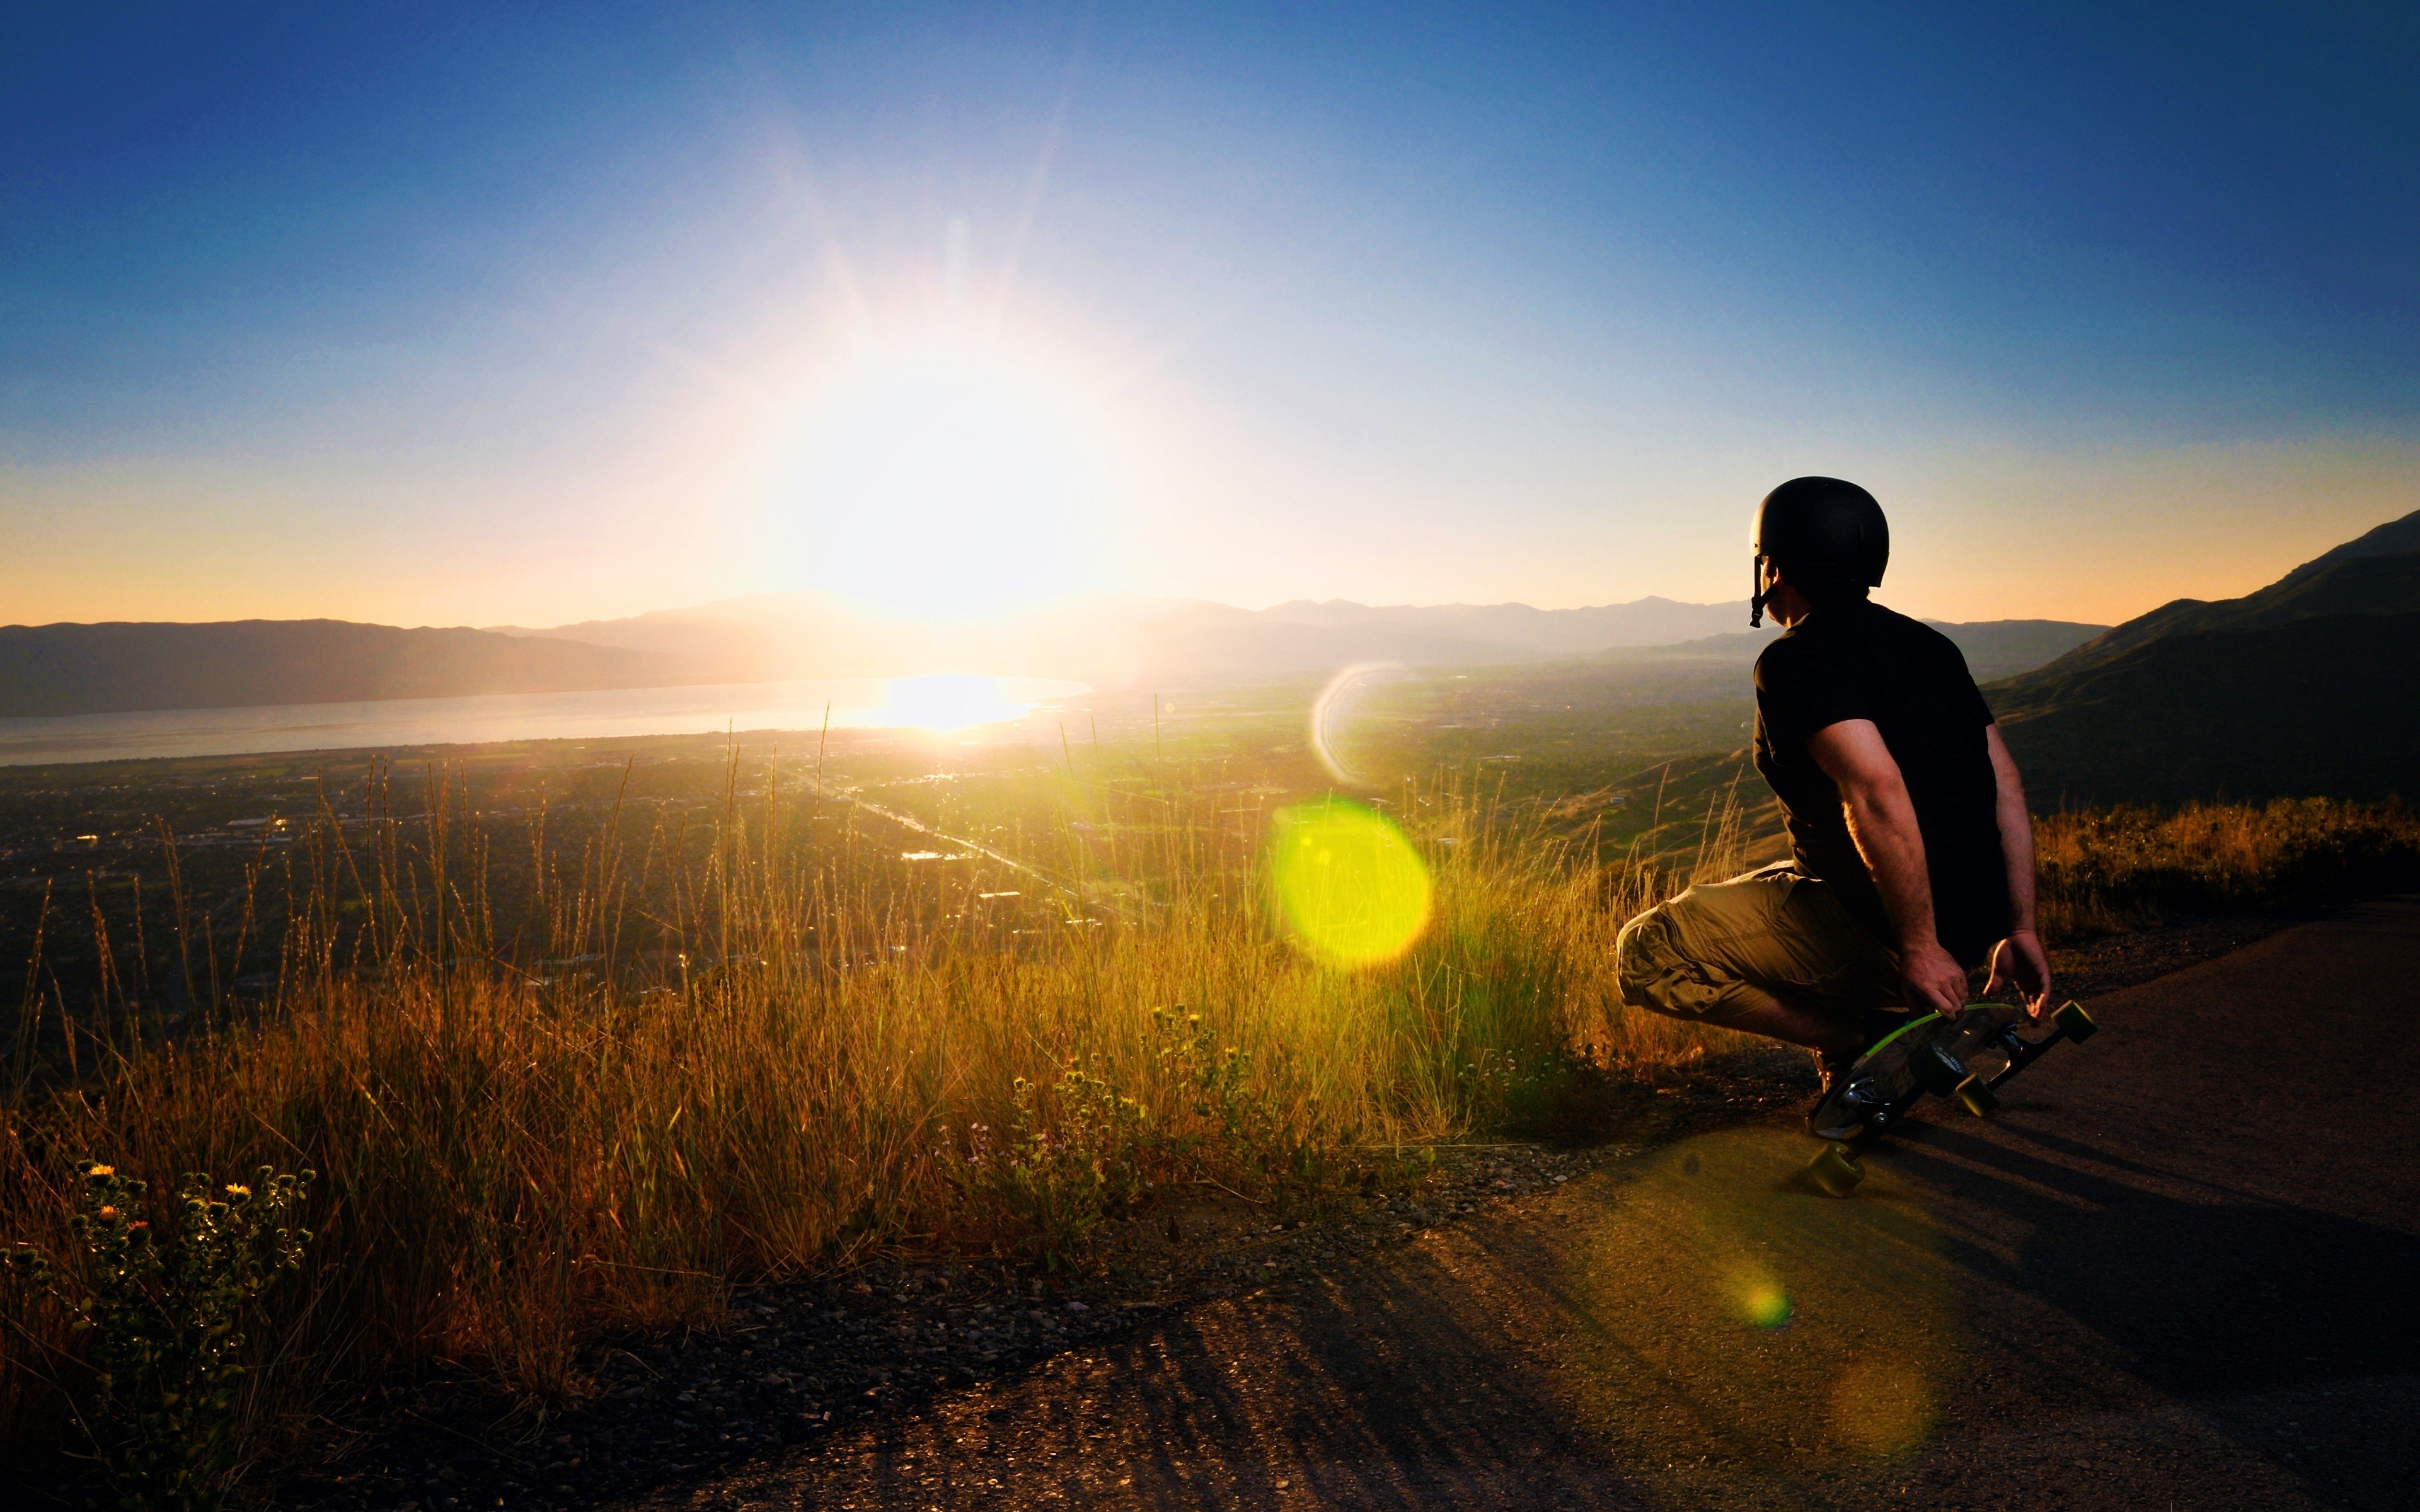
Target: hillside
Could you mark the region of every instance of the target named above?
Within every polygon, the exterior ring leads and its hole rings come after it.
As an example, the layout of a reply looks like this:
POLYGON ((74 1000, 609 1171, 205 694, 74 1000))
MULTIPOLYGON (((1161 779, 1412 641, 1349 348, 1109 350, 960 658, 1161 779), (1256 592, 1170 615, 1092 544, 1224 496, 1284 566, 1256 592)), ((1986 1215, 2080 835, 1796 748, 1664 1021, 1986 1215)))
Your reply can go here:
POLYGON ((2047 663, 1985 687, 2037 806, 2314 795, 2359 798, 2420 795, 2420 726, 2412 711, 2420 677, 2420 512, 2414 512, 2323 553, 2253 594, 2223 601, 2178 600, 2119 625, 2047 663))
POLYGON ((2248 800, 2319 795, 2360 799, 2420 795, 2420 612, 2335 615, 2157 637, 2092 664, 2005 682, 1986 689, 2025 777, 2028 795, 2040 810, 2117 802, 2169 803, 2217 798, 2248 800))
POLYGON ((119 623, 0 626, 0 717, 51 716, 643 687, 687 681, 672 659, 631 650, 517 638, 467 628, 411 628, 318 620, 205 623, 119 623))
POLYGON ((2166 636, 2286 623, 2307 618, 2350 613, 2397 613, 2420 611, 2420 510, 2306 562, 2269 586, 2240 598, 2216 601, 2179 599, 2117 627, 2033 672, 2025 682, 2044 686, 2166 636))
POLYGON ((2373 529, 2357 538, 2333 548, 2288 573, 2280 583, 2288 583, 2342 562, 2371 557, 2397 556, 2420 551, 2420 509, 2373 529))

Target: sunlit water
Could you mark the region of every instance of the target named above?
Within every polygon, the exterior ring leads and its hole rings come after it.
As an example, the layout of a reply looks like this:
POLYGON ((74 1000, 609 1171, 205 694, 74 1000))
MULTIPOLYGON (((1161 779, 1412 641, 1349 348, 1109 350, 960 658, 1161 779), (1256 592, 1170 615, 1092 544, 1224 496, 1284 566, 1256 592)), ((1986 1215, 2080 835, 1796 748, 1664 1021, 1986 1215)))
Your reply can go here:
POLYGON ((961 676, 858 678, 533 694, 516 694, 0 719, 0 765, 566 738, 580 739, 764 730, 816 732, 829 715, 832 729, 895 728, 952 732, 1026 718, 1038 704, 1082 695, 1088 685, 1056 680, 961 676))

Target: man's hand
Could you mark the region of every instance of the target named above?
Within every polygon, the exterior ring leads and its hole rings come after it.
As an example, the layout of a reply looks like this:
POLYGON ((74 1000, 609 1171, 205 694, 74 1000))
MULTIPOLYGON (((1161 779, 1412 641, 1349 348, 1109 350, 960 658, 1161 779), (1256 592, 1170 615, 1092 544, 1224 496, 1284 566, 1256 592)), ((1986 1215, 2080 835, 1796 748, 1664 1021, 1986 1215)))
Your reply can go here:
POLYGON ((1992 959, 1991 976, 1984 994, 1989 996, 2012 984, 2020 990, 2029 1014, 2038 1021, 2046 1010, 2052 984, 2050 968, 2040 942, 2031 931, 2020 930, 1995 946, 1992 959))
POLYGON ((1917 1012, 1930 1009, 1954 1018, 1963 1008, 1967 999, 1968 973, 1936 942, 1928 942, 1901 955, 1900 973, 1908 1005, 1917 1012))

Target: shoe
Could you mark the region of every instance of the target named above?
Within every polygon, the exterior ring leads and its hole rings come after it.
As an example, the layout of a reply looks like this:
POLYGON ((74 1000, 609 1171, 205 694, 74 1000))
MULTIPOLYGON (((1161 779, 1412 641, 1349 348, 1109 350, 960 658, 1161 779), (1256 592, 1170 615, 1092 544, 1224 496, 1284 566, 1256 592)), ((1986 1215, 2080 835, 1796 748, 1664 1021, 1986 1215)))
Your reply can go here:
POLYGON ((1811 1051, 1817 1068, 1820 1093, 1828 1094, 1838 1078, 1849 1070, 1879 1042, 1888 1038, 1911 1021, 1906 1012, 1871 1010, 1862 1015, 1860 1042, 1855 1049, 1844 1051, 1811 1051))

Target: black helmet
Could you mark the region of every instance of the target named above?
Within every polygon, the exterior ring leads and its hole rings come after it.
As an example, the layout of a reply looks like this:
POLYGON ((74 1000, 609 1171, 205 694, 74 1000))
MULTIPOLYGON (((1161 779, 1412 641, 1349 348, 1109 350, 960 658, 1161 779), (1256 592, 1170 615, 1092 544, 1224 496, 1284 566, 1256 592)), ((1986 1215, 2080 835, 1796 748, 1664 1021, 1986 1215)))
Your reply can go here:
POLYGON ((1873 587, 1881 585, 1889 554, 1888 528, 1880 505, 1866 489, 1843 480, 1808 476, 1788 481, 1768 494, 1758 508, 1753 539, 1751 627, 1759 625, 1768 594, 1762 566, 1770 559, 1787 580, 1799 587, 1873 587))

